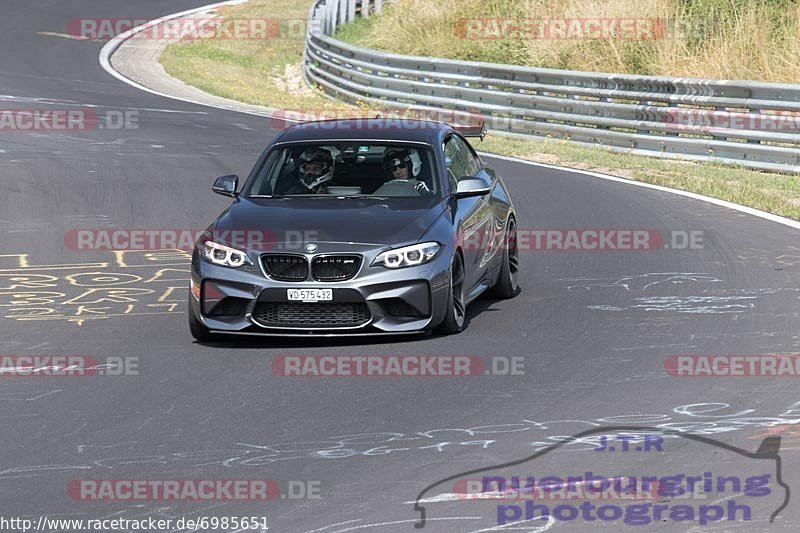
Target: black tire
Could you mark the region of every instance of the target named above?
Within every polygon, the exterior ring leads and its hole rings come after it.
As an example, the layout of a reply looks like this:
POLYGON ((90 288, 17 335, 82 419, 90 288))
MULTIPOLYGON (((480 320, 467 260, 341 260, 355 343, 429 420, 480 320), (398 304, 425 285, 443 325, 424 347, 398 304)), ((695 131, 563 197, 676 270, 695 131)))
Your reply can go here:
POLYGON ((458 333, 464 330, 466 322, 466 306, 464 303, 464 287, 465 275, 463 259, 460 253, 456 253, 453 259, 450 271, 450 280, 448 294, 448 302, 447 309, 444 320, 437 328, 437 332, 444 334, 453 334, 458 333))
POLYGON ((507 299, 512 298, 519 293, 518 275, 519 271, 519 251, 517 245, 516 221, 512 218, 509 220, 504 241, 502 264, 498 279, 489 294, 497 299, 507 299))
POLYGON ((211 340, 213 336, 210 331, 196 316, 193 310, 192 302, 191 301, 192 297, 190 293, 189 297, 188 316, 189 329, 192 336, 199 342, 203 342, 211 340))

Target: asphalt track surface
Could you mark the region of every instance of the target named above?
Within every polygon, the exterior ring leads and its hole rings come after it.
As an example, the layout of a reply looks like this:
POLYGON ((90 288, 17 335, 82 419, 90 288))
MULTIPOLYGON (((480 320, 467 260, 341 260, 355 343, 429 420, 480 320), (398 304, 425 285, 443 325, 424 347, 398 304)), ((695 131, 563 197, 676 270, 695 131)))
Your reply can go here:
MULTIPOLYGON (((673 354, 766 354, 800 352, 800 242, 795 229, 698 201, 563 171, 498 160, 490 161, 512 189, 522 228, 568 228, 698 230, 704 233, 704 249, 637 252, 522 251, 521 295, 509 301, 481 300, 471 308, 469 328, 458 336, 329 341, 240 340, 200 345, 187 332, 185 311, 188 265, 185 257, 71 251, 63 243, 68 230, 83 228, 204 228, 227 203, 209 191, 212 177, 229 173, 245 175, 274 131, 266 119, 184 103, 137 91, 106 74, 96 61, 102 42, 71 40, 36 32, 65 32, 69 20, 82 17, 153 18, 199 5, 188 1, 31 1, 7 6, 0 22, 0 107, 4 109, 54 109, 137 110, 139 130, 0 132, 0 354, 74 354, 138 358, 138 376, 6 377, 0 382, 0 516, 98 519, 103 518, 264 516, 271 532, 411 531, 418 516, 412 505, 421 489, 451 475, 523 458, 564 436, 610 424, 629 423, 692 431, 753 452, 764 437, 781 435, 782 478, 796 491, 800 487, 798 378, 678 378, 664 372, 664 359, 673 354), (303 354, 504 356, 524 358, 525 375, 434 378, 288 378, 274 375, 269 364, 276 356, 303 354), (78 501, 67 496, 67 483, 77 479, 269 479, 319 482, 320 499, 267 501, 78 501), (8 280, 42 280, 49 275, 51 298, 32 303, 8 280), (96 298, 118 282, 131 301, 96 298), (50 311, 34 320, 22 319, 30 305, 50 311)), ((624 470, 759 472, 764 463, 675 437, 666 440, 664 453, 623 454, 624 470)), ((496 504, 428 503, 427 531, 494 531, 496 504)), ((766 519, 784 498, 754 498, 752 522, 720 521, 701 528, 720 531, 797 530, 800 516, 792 501, 771 525, 766 519)), ((565 477, 585 467, 610 471, 608 457, 571 444, 546 455, 546 463, 516 467, 527 473, 539 468, 565 477)), ((698 531, 697 522, 667 520, 636 527, 578 520, 517 526, 517 531, 651 530, 698 531)), ((426 496, 453 492, 441 487, 426 496)))

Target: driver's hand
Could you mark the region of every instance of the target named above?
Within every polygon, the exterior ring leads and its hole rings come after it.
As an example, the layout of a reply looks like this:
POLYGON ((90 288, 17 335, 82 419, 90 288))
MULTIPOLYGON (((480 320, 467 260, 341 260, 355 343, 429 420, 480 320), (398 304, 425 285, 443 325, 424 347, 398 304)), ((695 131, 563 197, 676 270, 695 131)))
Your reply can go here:
POLYGON ((418 192, 428 194, 431 192, 425 182, 421 181, 419 181, 415 186, 415 188, 418 192))

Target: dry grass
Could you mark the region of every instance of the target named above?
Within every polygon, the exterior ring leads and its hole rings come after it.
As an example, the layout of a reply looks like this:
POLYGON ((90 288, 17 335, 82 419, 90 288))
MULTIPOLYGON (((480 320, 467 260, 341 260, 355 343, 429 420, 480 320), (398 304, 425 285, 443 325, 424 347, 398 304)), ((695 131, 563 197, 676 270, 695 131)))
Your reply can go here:
POLYGON ((736 79, 797 83, 800 79, 800 4, 792 0, 463 0, 456 11, 449 3, 436 0, 400 0, 379 17, 342 28, 338 35, 345 40, 360 42, 364 46, 401 53, 554 68, 639 74, 736 79), (530 39, 478 40, 462 38, 455 29, 459 20, 473 18, 532 18, 536 19, 617 18, 644 18, 665 20, 667 31, 663 38, 635 40, 631 39, 530 39))
POLYGON ((225 39, 184 42, 168 46, 159 60, 169 74, 212 94, 249 103, 293 110, 302 109, 331 110, 346 107, 325 97, 321 92, 308 89, 302 80, 302 53, 304 46, 304 33, 289 29, 290 24, 304 23, 312 0, 255 0, 244 5, 228 7, 219 13, 230 19, 264 18, 281 19, 282 37, 267 40, 225 39))

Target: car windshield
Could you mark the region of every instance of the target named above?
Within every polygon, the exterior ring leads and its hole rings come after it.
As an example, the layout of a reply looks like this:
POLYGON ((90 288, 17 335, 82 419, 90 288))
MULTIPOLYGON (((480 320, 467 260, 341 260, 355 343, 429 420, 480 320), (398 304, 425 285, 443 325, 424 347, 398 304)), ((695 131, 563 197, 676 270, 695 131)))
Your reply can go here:
POLYGON ((353 141, 334 144, 298 144, 277 146, 266 157, 263 164, 244 191, 246 197, 270 197, 315 196, 344 198, 373 197, 408 198, 439 197, 441 188, 435 173, 431 148, 419 144, 389 143, 375 143, 367 141, 353 141))

